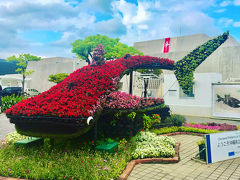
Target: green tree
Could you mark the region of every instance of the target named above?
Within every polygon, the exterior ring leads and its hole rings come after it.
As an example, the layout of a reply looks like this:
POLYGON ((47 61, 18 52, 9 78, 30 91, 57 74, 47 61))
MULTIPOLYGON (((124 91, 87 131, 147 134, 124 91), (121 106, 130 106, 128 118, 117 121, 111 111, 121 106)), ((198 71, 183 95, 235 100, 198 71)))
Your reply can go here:
POLYGON ((59 74, 49 75, 48 81, 56 83, 59 83, 63 81, 68 75, 68 73, 57 73, 59 74))
POLYGON ((72 47, 72 52, 74 53, 80 58, 84 60, 89 64, 90 64, 90 58, 92 58, 92 53, 95 47, 97 47, 100 42, 103 45, 106 52, 106 54, 104 56, 106 59, 119 58, 123 56, 127 53, 131 54, 132 55, 143 55, 143 53, 142 53, 133 47, 130 47, 125 44, 120 43, 119 40, 121 39, 117 38, 115 39, 104 36, 98 34, 98 35, 93 36, 89 36, 84 39, 85 40, 79 39, 77 40, 72 43, 73 49, 72 47))
POLYGON ((41 57, 34 56, 30 54, 21 54, 17 57, 18 56, 12 56, 7 58, 7 61, 14 61, 18 64, 16 64, 18 68, 16 70, 17 73, 22 74, 22 90, 24 94, 24 88, 25 80, 26 76, 27 76, 33 73, 35 71, 31 70, 28 71, 26 70, 28 62, 31 61, 37 61, 41 60, 41 57))

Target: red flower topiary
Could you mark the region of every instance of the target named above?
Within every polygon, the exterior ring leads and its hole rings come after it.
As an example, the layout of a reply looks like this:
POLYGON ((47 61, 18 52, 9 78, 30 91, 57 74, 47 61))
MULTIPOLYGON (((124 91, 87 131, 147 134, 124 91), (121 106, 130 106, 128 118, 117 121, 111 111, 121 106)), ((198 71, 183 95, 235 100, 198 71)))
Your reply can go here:
POLYGON ((126 59, 122 58, 111 61, 107 61, 106 63, 99 66, 86 66, 73 72, 65 79, 60 83, 54 86, 50 89, 37 96, 26 99, 6 110, 6 115, 20 116, 44 116, 67 117, 87 117, 94 114, 97 102, 99 98, 103 95, 108 94, 113 91, 117 89, 117 84, 120 78, 126 70, 131 70, 139 68, 148 67, 155 67, 173 70, 174 68, 174 61, 168 59, 146 56, 133 56, 126 59))

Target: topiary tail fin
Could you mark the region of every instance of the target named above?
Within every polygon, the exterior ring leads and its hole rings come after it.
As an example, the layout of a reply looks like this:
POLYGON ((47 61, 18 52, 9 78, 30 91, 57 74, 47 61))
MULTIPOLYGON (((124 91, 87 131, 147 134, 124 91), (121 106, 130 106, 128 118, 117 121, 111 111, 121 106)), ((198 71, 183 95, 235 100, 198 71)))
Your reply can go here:
POLYGON ((193 88, 193 78, 194 80, 193 74, 194 70, 210 55, 222 44, 227 40, 229 35, 229 31, 227 31, 215 38, 210 40, 203 44, 204 45, 199 46, 187 55, 182 59, 175 63, 175 72, 174 72, 179 83, 185 94, 189 94, 192 92, 193 88))

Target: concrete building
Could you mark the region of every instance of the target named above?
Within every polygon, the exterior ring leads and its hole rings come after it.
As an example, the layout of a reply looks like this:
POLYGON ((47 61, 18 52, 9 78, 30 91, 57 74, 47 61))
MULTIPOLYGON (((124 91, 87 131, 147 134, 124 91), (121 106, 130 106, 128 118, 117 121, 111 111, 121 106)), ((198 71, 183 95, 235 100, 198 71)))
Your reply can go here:
MULTIPOLYGON (((195 79, 194 92, 194 97, 186 97, 179 86, 175 76, 172 71, 163 70, 164 74, 164 93, 163 97, 167 105, 169 105, 173 113, 185 115, 190 115, 210 117, 213 115, 212 106, 213 102, 215 98, 212 92, 212 84, 215 83, 227 82, 236 81, 240 80, 240 75, 239 71, 240 63, 240 44, 234 38, 230 36, 228 40, 223 44, 206 59, 196 70, 194 75, 195 79)), ((134 43, 134 47, 146 55, 160 57, 168 58, 172 60, 177 61, 181 59, 189 53, 194 49, 199 46, 213 38, 203 34, 197 34, 195 35, 177 37, 155 40, 139 42, 134 43), (165 48, 165 47, 167 47, 167 52, 165 48)))
POLYGON ((29 76, 28 76, 30 80, 27 84, 27 88, 32 88, 36 89, 41 92, 48 90, 48 89, 54 85, 55 85, 55 83, 49 82, 48 79, 49 75, 53 74, 62 73, 67 73, 69 74, 78 69, 88 64, 84 61, 74 58, 52 57, 54 58, 45 58, 40 61, 31 61, 28 63, 27 70, 33 70, 34 72, 29 76))

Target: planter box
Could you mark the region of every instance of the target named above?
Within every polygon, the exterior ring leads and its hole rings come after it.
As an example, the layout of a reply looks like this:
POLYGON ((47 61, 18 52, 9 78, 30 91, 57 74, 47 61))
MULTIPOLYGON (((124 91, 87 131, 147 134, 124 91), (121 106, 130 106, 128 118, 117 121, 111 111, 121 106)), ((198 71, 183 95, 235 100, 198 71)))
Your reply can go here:
POLYGON ((200 146, 199 144, 199 156, 201 160, 202 158, 202 160, 206 161, 206 149, 205 144, 201 144, 200 146))

